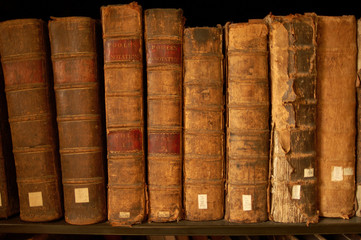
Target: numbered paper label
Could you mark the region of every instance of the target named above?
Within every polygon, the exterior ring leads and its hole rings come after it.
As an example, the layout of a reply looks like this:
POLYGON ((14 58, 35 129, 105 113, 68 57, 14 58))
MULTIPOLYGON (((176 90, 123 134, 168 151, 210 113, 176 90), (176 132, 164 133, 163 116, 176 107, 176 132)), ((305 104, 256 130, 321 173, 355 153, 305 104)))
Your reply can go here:
POLYGON ((242 204, 243 210, 244 211, 251 211, 252 209, 252 199, 251 195, 242 195, 242 200, 243 206, 242 204))
POLYGON ((299 200, 300 198, 301 185, 294 185, 292 188, 292 199, 294 199, 299 200))
POLYGON ((130 212, 119 212, 119 218, 127 219, 130 218, 130 212))
POLYGON ((89 201, 89 193, 88 188, 76 188, 74 189, 75 195, 75 203, 88 203, 89 201))
POLYGON ((354 175, 354 169, 351 167, 347 168, 344 168, 344 176, 350 176, 354 175))
POLYGON ((198 208, 201 209, 207 209, 207 194, 198 194, 198 208))
POLYGON ((166 218, 170 217, 170 212, 168 211, 159 211, 158 213, 158 217, 162 218, 166 218))
POLYGON ((343 181, 343 177, 344 173, 343 171, 343 167, 338 166, 334 166, 331 174, 331 181, 343 181))
POLYGON ((305 168, 304 171, 304 177, 307 178, 314 177, 314 168, 305 168))
POLYGON ((42 192, 29 192, 28 194, 29 202, 29 206, 32 207, 39 207, 43 206, 43 201, 42 192))

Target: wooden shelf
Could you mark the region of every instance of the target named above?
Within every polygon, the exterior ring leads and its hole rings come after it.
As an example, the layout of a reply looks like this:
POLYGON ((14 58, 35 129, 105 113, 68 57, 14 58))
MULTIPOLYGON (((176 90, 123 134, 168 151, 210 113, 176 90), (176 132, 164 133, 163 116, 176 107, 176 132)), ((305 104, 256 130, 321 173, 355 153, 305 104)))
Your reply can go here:
POLYGON ((0 220, 0 233, 32 233, 55 234, 71 234, 94 235, 226 235, 230 236, 243 235, 284 235, 292 233, 293 235, 316 234, 344 234, 361 233, 361 218, 355 217, 349 220, 337 219, 321 219, 319 223, 307 225, 305 224, 288 224, 268 222, 253 224, 243 224, 229 223, 225 221, 196 222, 184 221, 169 223, 147 223, 131 226, 133 227, 113 227, 107 222, 83 226, 69 225, 63 220, 45 223, 29 223, 21 221, 18 216, 5 220, 0 220))

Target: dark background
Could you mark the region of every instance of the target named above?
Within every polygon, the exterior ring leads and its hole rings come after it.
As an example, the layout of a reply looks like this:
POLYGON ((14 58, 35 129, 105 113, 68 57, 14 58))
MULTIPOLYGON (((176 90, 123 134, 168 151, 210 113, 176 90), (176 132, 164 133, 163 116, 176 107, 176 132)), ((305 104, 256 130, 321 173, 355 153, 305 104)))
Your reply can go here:
MULTIPOLYGON (((298 13, 313 12, 319 15, 353 15, 357 18, 361 18, 361 0, 352 1, 334 0, 329 1, 291 0, 287 1, 273 0, 269 0, 265 2, 262 0, 241 0, 237 1, 225 0, 187 0, 183 1, 177 0, 141 0, 137 1, 144 9, 155 8, 182 8, 186 19, 186 26, 214 26, 218 24, 224 25, 227 21, 234 22, 243 22, 253 18, 263 18, 271 12, 275 15, 285 15, 298 13)), ((97 1, 73 0, 30 0, 26 1, 10 0, 0 0, 0 21, 19 18, 40 18, 46 21, 52 16, 56 17, 73 16, 86 16, 100 19, 100 7, 112 4, 124 4, 132 1, 114 1, 101 0, 97 1)))

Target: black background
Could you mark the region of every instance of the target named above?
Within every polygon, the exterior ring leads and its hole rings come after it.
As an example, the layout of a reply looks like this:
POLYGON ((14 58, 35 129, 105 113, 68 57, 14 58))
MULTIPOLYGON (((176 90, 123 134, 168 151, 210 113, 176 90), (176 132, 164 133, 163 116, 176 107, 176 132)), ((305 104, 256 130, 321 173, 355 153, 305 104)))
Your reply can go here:
MULTIPOLYGON (((253 18, 264 18, 267 14, 271 13, 275 15, 284 15, 309 12, 314 12, 319 15, 353 15, 357 18, 361 18, 361 0, 351 1, 340 0, 332 1, 288 0, 290 1, 270 0, 265 2, 262 0, 240 0, 236 1, 226 0, 187 0, 183 1, 177 0, 143 0, 138 2, 144 9, 155 8, 182 8, 186 19, 185 25, 190 27, 199 26, 214 26, 218 24, 224 25, 227 21, 234 22, 243 22, 253 18)), ((56 17, 75 16, 88 16, 96 19, 100 19, 100 7, 112 4, 124 4, 132 1, 111 1, 101 0, 97 1, 73 0, 30 0, 26 1, 8 0, 0 0, 0 21, 19 18, 40 18, 46 21, 52 16, 56 17)))

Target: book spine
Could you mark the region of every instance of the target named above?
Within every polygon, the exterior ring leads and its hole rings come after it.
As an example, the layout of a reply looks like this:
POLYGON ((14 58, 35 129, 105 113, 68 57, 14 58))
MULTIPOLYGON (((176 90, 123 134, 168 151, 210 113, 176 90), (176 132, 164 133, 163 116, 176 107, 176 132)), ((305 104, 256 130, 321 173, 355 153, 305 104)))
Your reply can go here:
POLYGON ((143 44, 142 7, 133 2, 129 4, 105 6, 101 8, 103 31, 104 57, 105 91, 107 146, 108 170, 108 219, 111 225, 129 225, 142 222, 146 215, 145 157, 144 148, 144 135, 143 60, 143 44))
POLYGON ((257 222, 266 221, 268 217, 267 210, 269 147, 269 92, 268 69, 268 29, 265 23, 235 23, 226 25, 226 45, 227 105, 227 143, 226 147, 227 165, 226 219, 231 222, 257 222))
POLYGON ((222 51, 223 41, 222 27, 208 27, 186 28, 184 31, 183 50, 184 60, 184 82, 183 86, 184 104, 184 131, 183 135, 184 145, 184 161, 183 165, 184 183, 184 199, 185 219, 193 221, 218 220, 223 218, 224 212, 224 121, 223 117, 224 109, 223 82, 223 55, 222 51))
POLYGON ((15 162, 20 205, 20 216, 21 220, 34 222, 55 220, 62 217, 62 194, 60 182, 60 173, 54 103, 53 95, 50 89, 50 77, 47 30, 46 26, 42 20, 34 19, 22 19, 18 20, 11 20, 1 23, 0 49, 4 74, 5 87, 15 162))
POLYGON ((183 28, 184 24, 183 13, 181 9, 149 9, 145 11, 145 39, 147 71, 147 107, 148 167, 149 221, 160 222, 174 221, 181 219, 182 205, 182 50, 183 28))
POLYGON ((0 218, 6 218, 20 212, 19 211, 19 202, 18 191, 16 183, 16 176, 14 159, 12 151, 12 143, 9 123, 8 120, 8 114, 7 105, 4 88, 4 84, 3 73, 0 65, 0 218))
POLYGON ((301 222, 314 223, 318 221, 316 187, 316 148, 315 144, 316 116, 316 27, 315 14, 278 16, 267 15, 266 19, 269 23, 270 31, 269 43, 270 53, 271 99, 271 114, 272 118, 271 149, 271 202, 270 217, 273 221, 293 223, 301 222))
POLYGON ((356 38, 357 42, 357 74, 356 89, 357 103, 356 101, 357 106, 356 119, 357 123, 357 128, 356 137, 357 135, 356 144, 356 198, 357 202, 356 209, 356 216, 361 217, 361 81, 360 83, 361 75, 361 19, 357 19, 357 34, 356 38))
POLYGON ((318 185, 318 196, 320 216, 327 217, 334 217, 347 218, 354 215, 355 187, 355 155, 356 125, 356 88, 355 84, 357 73, 356 60, 357 56, 356 33, 356 20, 354 16, 318 16, 317 53, 317 94, 318 98, 317 115, 317 158, 319 174, 318 185))
POLYGON ((56 103, 60 153, 64 199, 65 221, 71 224, 81 225, 95 223, 106 220, 106 207, 103 146, 101 112, 99 94, 99 84, 96 39, 96 24, 93 19, 84 17, 66 17, 64 18, 55 18, 49 22, 49 31, 56 103))

